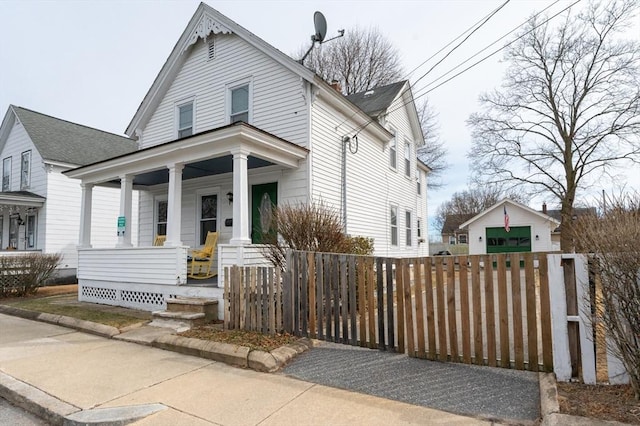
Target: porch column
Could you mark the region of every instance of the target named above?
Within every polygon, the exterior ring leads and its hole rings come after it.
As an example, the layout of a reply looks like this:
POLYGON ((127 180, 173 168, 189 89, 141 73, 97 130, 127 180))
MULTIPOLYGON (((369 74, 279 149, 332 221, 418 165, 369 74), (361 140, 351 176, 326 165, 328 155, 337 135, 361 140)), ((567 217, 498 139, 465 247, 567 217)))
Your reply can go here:
POLYGON ((231 244, 240 245, 251 244, 249 229, 248 174, 248 151, 239 149, 231 152, 233 156, 233 191, 234 195, 233 208, 233 223, 231 244))
POLYGON ((185 164, 172 164, 167 166, 169 170, 168 203, 167 212, 167 231, 166 240, 163 246, 169 246, 176 247, 182 245, 181 236, 182 183, 182 171, 185 164))
POLYGON ((118 241, 116 247, 132 247, 131 238, 132 205, 133 177, 130 175, 126 175, 121 177, 120 209, 119 211, 118 226, 118 241), (124 218, 124 228, 122 225, 121 218, 124 218))
POLYGON ((81 199, 80 220, 79 235, 79 243, 78 248, 91 248, 91 227, 92 205, 92 194, 93 184, 89 184, 81 183, 81 188, 82 192, 81 199))

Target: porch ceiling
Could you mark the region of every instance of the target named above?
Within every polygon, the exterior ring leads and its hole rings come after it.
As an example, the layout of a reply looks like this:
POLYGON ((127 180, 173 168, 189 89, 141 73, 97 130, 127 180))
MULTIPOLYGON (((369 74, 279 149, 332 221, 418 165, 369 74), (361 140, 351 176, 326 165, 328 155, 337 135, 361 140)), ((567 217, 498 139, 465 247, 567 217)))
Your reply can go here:
POLYGON ((44 203, 46 199, 45 198, 27 191, 13 191, 9 192, 0 192, 0 205, 22 206, 31 207, 41 207, 44 203))
POLYGON ((133 176, 135 185, 152 185, 168 181, 168 166, 174 164, 184 164, 183 179, 189 179, 214 174, 232 172, 232 152, 242 152, 248 156, 248 168, 262 167, 275 164, 288 168, 297 168, 299 161, 308 156, 308 150, 248 124, 240 122, 180 139, 137 151, 132 153, 64 172, 68 177, 80 179, 85 183, 101 183, 119 181, 122 176, 133 176))
MULTIPOLYGON (((231 173, 233 169, 232 167, 233 159, 231 155, 204 160, 186 164, 183 170, 182 180, 187 180, 200 177, 227 173, 231 173)), ((133 181, 134 185, 150 186, 169 182, 169 176, 168 169, 165 169, 149 172, 135 176, 133 181)), ((248 156, 248 168, 251 169, 273 165, 273 163, 252 156, 248 156)))

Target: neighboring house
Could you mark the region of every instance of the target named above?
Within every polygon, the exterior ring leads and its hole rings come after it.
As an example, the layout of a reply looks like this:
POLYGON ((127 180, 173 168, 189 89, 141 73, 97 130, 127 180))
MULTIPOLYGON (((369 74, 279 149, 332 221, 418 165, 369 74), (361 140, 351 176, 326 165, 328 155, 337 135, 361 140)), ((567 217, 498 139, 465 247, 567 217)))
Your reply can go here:
MULTIPOLYGON (((577 220, 584 216, 590 215, 597 216, 597 211, 595 207, 577 207, 573 209, 572 220, 576 221, 577 220)), ((560 225, 555 229, 553 231, 551 237, 554 250, 560 250, 561 243, 561 239, 562 225, 560 225)), ((547 209, 546 203, 543 203, 541 212, 550 216, 557 220, 559 222, 561 222, 561 210, 557 209, 547 209)))
POLYGON ((554 247, 551 240, 551 234, 559 226, 560 222, 549 215, 533 210, 527 206, 508 199, 503 199, 494 205, 461 224, 460 228, 468 230, 469 240, 469 254, 483 254, 517 252, 534 252, 553 251, 554 247))
POLYGON ((462 224, 474 216, 473 214, 450 214, 445 217, 445 221, 441 231, 442 243, 450 245, 463 244, 468 244, 468 233, 466 229, 460 229, 460 225, 462 224))
POLYGON ((79 298, 83 300, 153 309, 163 306, 165 298, 180 295, 219 297, 223 290, 217 286, 193 286, 187 282, 187 248, 201 246, 208 230, 220 233, 217 249, 218 286, 222 284, 224 266, 266 264, 261 249, 262 236, 269 228, 272 205, 319 202, 341 214, 347 234, 372 238, 377 256, 417 256, 429 253, 426 236, 426 167, 417 161, 416 150, 424 142, 409 83, 402 82, 345 97, 316 74, 207 5, 200 4, 125 131, 138 142, 138 151, 68 171, 67 176, 81 180, 84 188, 79 253, 79 298), (102 225, 91 220, 93 188, 116 182, 121 188, 120 214, 124 219, 117 247, 102 250, 91 246, 91 237, 102 225), (139 213, 139 245, 131 240, 131 218, 135 215, 130 195, 134 187, 140 190, 139 213), (155 235, 167 234, 163 247, 152 247, 155 235))
MULTIPOLYGON (((16 251, 39 251, 47 253, 61 253, 63 257, 58 272, 58 277, 75 276, 77 265, 77 247, 79 232, 80 208, 80 181, 64 176, 62 172, 117 155, 129 153, 136 149, 136 142, 130 139, 66 121, 23 108, 10 105, 0 127, 0 154, 2 174, 2 185, 0 195, 0 255, 12 254, 16 251)), ((93 210, 96 231, 92 242, 97 246, 114 245, 120 192, 111 188, 100 188, 95 194, 93 210)))

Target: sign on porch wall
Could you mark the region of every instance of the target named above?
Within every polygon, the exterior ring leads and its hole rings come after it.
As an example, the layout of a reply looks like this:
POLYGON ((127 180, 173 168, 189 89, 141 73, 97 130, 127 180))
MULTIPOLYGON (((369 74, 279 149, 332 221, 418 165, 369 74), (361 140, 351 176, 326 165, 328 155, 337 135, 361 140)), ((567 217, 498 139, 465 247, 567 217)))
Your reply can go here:
POLYGON ((125 235, 126 221, 126 217, 124 216, 119 216, 117 220, 117 236, 123 236, 125 235))

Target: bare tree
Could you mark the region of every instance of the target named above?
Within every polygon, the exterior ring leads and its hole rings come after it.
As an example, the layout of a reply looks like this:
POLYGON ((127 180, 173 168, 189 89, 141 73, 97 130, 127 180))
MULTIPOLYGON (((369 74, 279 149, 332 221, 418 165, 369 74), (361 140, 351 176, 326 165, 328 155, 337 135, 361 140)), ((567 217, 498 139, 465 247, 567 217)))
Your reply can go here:
POLYGON ((427 185, 429 189, 437 189, 442 188, 445 184, 442 179, 444 173, 450 166, 447 160, 447 151, 444 142, 440 137, 440 130, 437 113, 426 98, 417 108, 418 116, 425 141, 424 145, 418 148, 417 155, 420 160, 430 168, 427 185))
POLYGON ((618 0, 591 4, 579 15, 567 14, 561 25, 554 27, 552 21, 542 22, 540 17, 531 19, 514 43, 507 47, 505 58, 509 65, 501 90, 480 96, 484 111, 471 115, 469 122, 473 129, 473 145, 470 154, 477 182, 507 183, 532 193, 547 192, 554 195, 561 207, 562 236, 561 247, 564 252, 572 250, 573 234, 571 220, 577 192, 604 177, 615 177, 617 167, 635 165, 640 159, 640 51, 638 42, 621 39, 621 32, 627 28, 638 8, 638 0, 618 0))
MULTIPOLYGON (((344 36, 315 48, 305 60, 304 65, 311 69, 328 82, 337 81, 341 84, 343 94, 348 95, 398 81, 402 76, 402 70, 398 50, 374 27, 363 29, 357 27, 352 30, 346 31, 344 36)), ((306 49, 302 48, 298 56, 302 57, 306 49)))
POLYGON ((453 193, 451 199, 445 202, 438 207, 433 221, 436 228, 442 230, 447 217, 453 215, 465 216, 469 218, 494 205, 503 198, 509 198, 515 201, 526 204, 527 200, 523 193, 507 192, 496 186, 483 186, 469 189, 453 193))

